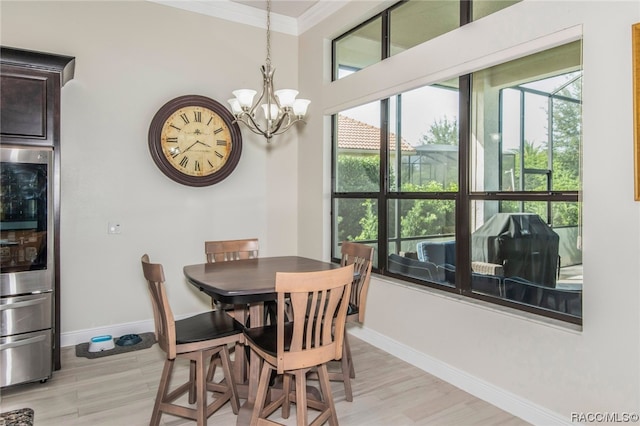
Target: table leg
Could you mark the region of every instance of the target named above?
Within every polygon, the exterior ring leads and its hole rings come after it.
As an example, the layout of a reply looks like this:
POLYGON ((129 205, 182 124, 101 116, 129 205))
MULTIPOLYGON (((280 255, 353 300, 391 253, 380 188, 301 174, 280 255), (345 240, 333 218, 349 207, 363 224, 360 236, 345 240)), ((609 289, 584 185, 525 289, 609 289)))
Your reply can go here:
MULTIPOLYGON (((237 384, 241 386, 247 382, 246 359, 245 352, 243 344, 236 344, 234 358, 234 374, 237 384)), ((234 318, 243 325, 246 324, 247 316, 248 313, 247 306, 243 304, 244 305, 234 305, 234 318)), ((243 392, 238 392, 245 395, 239 395, 245 399, 247 395, 243 392)))
MULTIPOLYGON (((254 351, 250 351, 249 374, 248 383, 247 400, 241 407, 238 415, 236 425, 249 425, 253 409, 256 399, 261 367, 261 359, 254 351)), ((249 304, 249 327, 258 327, 263 325, 264 307, 263 303, 249 304)))

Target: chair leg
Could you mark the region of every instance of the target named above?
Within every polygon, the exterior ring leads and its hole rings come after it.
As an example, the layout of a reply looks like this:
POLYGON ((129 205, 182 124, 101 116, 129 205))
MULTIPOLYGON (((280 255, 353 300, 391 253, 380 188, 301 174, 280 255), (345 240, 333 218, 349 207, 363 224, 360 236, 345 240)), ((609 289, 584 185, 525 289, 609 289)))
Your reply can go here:
POLYGON ((196 405, 197 417, 196 421, 198 426, 205 426, 207 421, 207 389, 205 381, 207 372, 208 363, 209 359, 205 359, 203 352, 199 352, 197 356, 199 358, 195 362, 196 378, 195 376, 196 386, 196 405))
POLYGON ((345 356, 345 354, 349 364, 349 377, 351 378, 355 378, 355 373, 349 342, 348 338, 348 334, 345 332, 343 347, 343 356, 345 356))
POLYGON ((321 364, 323 365, 318 366, 318 375, 320 387, 324 401, 328 406, 330 412, 329 421, 330 426, 338 426, 337 414, 333 397, 327 368, 326 364, 321 364))
POLYGON ((166 359, 164 365, 162 374, 158 389, 150 423, 151 426, 158 426, 160 422, 161 415, 160 406, 168 392, 168 386, 170 377, 173 370, 174 360, 166 359))
POLYGON ((283 374, 283 395, 282 416, 284 419, 288 419, 290 415, 290 406, 291 378, 290 374, 283 374))
POLYGON ((237 415, 239 411, 239 402, 237 389, 234 377, 231 370, 229 350, 225 344, 220 352, 220 356, 223 370, 224 374, 224 379, 231 392, 230 399, 233 413, 237 415))
POLYGON ((216 356, 212 356, 210 361, 209 368, 207 375, 207 382, 209 382, 213 381, 215 374, 216 369, 219 362, 217 357, 216 356))
MULTIPOLYGON (((351 384, 350 365, 348 354, 348 346, 345 344, 343 344, 342 352, 341 367, 341 377, 344 384, 345 390, 345 397, 346 401, 351 402, 353 401, 353 397, 351 384)), ((346 344, 346 338, 345 341, 346 344)))
POLYGON ((188 398, 189 404, 194 404, 197 400, 196 376, 196 371, 197 365, 195 361, 191 359, 190 364, 190 372, 189 379, 191 385, 189 389, 189 396, 188 398))
POLYGON ((261 417, 262 419, 262 414, 266 401, 271 373, 271 368, 267 362, 263 362, 262 371, 260 377, 256 398, 251 418, 250 425, 257 425, 261 417))
POLYGON ((302 370, 298 370, 294 372, 295 376, 296 398, 296 406, 297 426, 308 426, 307 411, 307 405, 306 382, 306 371, 302 370))

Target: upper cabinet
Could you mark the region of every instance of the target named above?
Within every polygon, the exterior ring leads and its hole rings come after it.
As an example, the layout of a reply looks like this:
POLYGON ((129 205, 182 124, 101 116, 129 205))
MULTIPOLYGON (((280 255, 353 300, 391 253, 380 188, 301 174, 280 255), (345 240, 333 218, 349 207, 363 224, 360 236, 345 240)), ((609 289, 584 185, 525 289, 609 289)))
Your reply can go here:
POLYGON ((73 77, 75 65, 74 57, 4 47, 0 47, 0 94, 0 134, 2 143, 50 146, 57 146, 60 138, 59 124, 60 120, 60 97, 61 87, 73 77))

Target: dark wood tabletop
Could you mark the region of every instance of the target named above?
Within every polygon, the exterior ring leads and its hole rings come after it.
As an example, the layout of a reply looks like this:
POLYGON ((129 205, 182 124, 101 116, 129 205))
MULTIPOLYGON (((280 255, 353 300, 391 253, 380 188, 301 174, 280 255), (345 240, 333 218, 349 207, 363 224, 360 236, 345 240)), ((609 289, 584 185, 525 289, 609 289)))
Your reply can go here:
POLYGON ((213 298, 223 303, 236 304, 247 304, 267 301, 276 299, 275 286, 276 272, 308 272, 335 269, 341 266, 336 263, 325 262, 307 258, 294 256, 285 256, 283 257, 267 257, 243 260, 198 264, 185 266, 183 270, 185 276, 190 283, 213 298))

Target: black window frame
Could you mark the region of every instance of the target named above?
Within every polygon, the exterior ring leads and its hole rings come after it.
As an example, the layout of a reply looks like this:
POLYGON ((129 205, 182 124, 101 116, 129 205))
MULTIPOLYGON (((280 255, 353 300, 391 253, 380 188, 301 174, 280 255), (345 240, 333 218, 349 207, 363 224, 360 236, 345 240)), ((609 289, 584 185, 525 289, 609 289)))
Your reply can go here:
MULTIPOLYGON (((389 190, 388 144, 390 108, 390 98, 380 100, 380 179, 378 192, 336 192, 336 176, 337 114, 332 117, 331 195, 331 257, 333 261, 339 261, 340 255, 334 251, 336 242, 335 214, 334 210, 337 201, 343 199, 376 199, 378 208, 378 237, 376 241, 359 241, 377 245, 374 271, 383 275, 475 299, 487 301, 493 304, 508 306, 523 311, 575 324, 582 325, 582 317, 577 317, 475 292, 471 289, 471 204, 476 201, 511 201, 552 203, 557 202, 581 202, 581 191, 505 191, 475 192, 471 191, 470 161, 472 74, 458 76, 460 101, 459 106, 458 192, 393 192, 389 190), (405 200, 455 200, 455 225, 456 261, 455 288, 416 279, 388 271, 387 266, 389 240, 388 235, 388 201, 405 200)), ((375 19, 382 17, 382 61, 389 56, 389 12, 410 0, 404 0, 397 3, 335 39, 332 44, 332 72, 335 80, 336 42, 375 19)), ((472 18, 472 0, 460 0, 460 26, 470 23, 472 18)))

